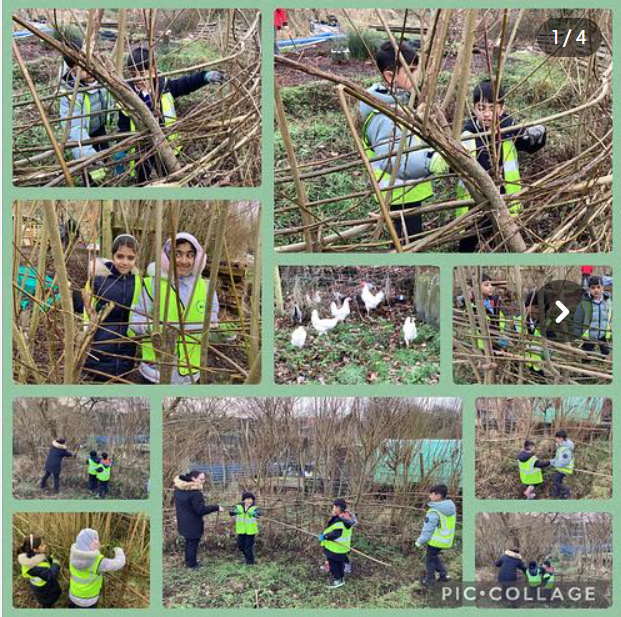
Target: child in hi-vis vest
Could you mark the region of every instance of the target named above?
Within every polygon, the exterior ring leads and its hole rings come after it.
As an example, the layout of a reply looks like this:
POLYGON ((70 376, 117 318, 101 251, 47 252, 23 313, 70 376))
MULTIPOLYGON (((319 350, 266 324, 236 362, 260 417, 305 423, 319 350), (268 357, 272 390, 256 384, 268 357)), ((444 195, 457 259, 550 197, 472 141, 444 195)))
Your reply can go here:
POLYGON ((39 606, 43 608, 52 608, 61 596, 61 588, 58 581, 60 573, 60 562, 52 556, 47 554, 47 547, 43 538, 29 533, 24 539, 21 546, 18 550, 17 560, 21 570, 21 575, 28 583, 31 591, 39 606))
POLYGON ((351 550, 352 529, 356 520, 342 516, 347 512, 347 505, 344 499, 337 499, 332 503, 331 516, 324 530, 318 537, 324 552, 325 557, 329 565, 329 569, 332 576, 332 581, 328 586, 332 589, 339 588, 345 584, 345 571, 346 565, 349 561, 349 554, 351 550))
POLYGON ((539 460, 534 451, 535 445, 533 441, 525 440, 524 445, 518 456, 518 464, 520 477, 520 481, 522 485, 524 497, 529 500, 536 498, 536 488, 542 486, 544 481, 542 470, 550 465, 550 461, 539 460))
POLYGON ((256 504, 255 496, 252 492, 244 491, 242 495, 241 502, 232 508, 229 512, 230 516, 235 518, 235 532, 237 536, 237 547, 244 556, 246 565, 255 565, 256 562, 254 552, 255 539, 258 532, 258 519, 261 515, 260 511, 256 504))

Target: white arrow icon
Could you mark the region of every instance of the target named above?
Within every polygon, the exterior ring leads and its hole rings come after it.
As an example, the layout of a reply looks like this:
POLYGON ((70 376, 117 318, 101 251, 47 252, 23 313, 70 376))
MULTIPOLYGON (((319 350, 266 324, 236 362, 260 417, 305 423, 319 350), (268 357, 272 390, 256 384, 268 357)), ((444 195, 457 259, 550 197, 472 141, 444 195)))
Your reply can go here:
POLYGON ((561 314, 555 320, 557 324, 561 322, 569 313, 570 312, 564 304, 557 300, 555 304, 561 310, 561 314))

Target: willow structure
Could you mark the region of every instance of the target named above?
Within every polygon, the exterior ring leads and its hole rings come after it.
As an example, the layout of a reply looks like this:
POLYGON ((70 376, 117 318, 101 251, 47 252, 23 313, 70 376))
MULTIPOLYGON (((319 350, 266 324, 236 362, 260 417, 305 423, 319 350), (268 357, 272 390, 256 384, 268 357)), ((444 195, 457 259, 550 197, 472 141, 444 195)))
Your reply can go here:
MULTIPOLYGON (((590 10, 562 12, 564 16, 593 20, 603 33, 600 50, 586 58, 566 58, 543 53, 532 44, 537 29, 556 12, 527 10, 440 9, 391 11, 391 24, 385 10, 368 11, 367 22, 374 19, 383 38, 397 44, 415 31, 421 39, 421 70, 409 75, 413 92, 410 102, 391 106, 370 95, 350 71, 322 70, 308 57, 308 48, 289 47, 289 53, 276 56, 276 116, 282 142, 282 155, 276 166, 275 240, 278 252, 382 251, 405 252, 452 251, 465 232, 479 236, 481 252, 570 252, 609 251, 612 243, 612 85, 611 12, 590 10), (548 135, 548 146, 543 163, 525 161, 519 194, 510 196, 523 204, 519 217, 510 216, 507 197, 501 190, 502 180, 488 174, 459 141, 463 123, 472 114, 471 91, 475 83, 484 78, 507 84, 507 109, 516 119, 514 130, 545 124, 548 135), (360 138, 361 124, 354 110, 362 101, 394 120, 403 132, 418 136, 446 160, 450 172, 434 176, 435 196, 403 213, 422 213, 425 230, 404 238, 396 235, 393 221, 402 214, 389 209, 390 188, 394 187, 399 165, 411 150, 405 138, 393 139, 389 155, 369 157, 360 138), (300 132, 297 105, 307 88, 310 111, 319 119, 323 109, 341 110, 343 134, 352 137, 336 152, 333 143, 296 143, 300 132), (381 193, 371 165, 392 158, 386 173, 389 189, 381 193), (289 89, 278 78, 303 73, 312 84, 289 89), (457 199, 456 186, 460 180, 469 190, 472 199, 457 199), (529 58, 521 73, 512 73, 515 63, 529 58), (455 210, 469 205, 465 213, 455 210), (510 106, 518 98, 518 109, 510 106)), ((366 30, 358 21, 363 11, 336 11, 358 47, 364 45, 370 58, 375 55, 366 30)), ((498 168, 501 136, 509 129, 495 126, 483 136, 492 151, 493 169, 498 168)), ((404 185, 414 186, 422 180, 407 180, 404 185)))
POLYGON ((173 186, 256 185, 260 179, 261 97, 261 61, 260 12, 252 10, 194 10, 102 9, 82 11, 65 10, 37 11, 44 23, 30 21, 24 11, 13 13, 14 34, 15 86, 13 97, 13 173, 16 186, 75 186, 92 184, 93 170, 99 171, 98 186, 129 186, 142 185, 173 186), (198 71, 218 70, 226 76, 224 83, 213 84, 176 102, 176 119, 162 118, 159 109, 153 114, 129 84, 133 80, 126 68, 126 55, 139 47, 149 51, 151 85, 198 71), (70 140, 68 123, 59 112, 61 99, 67 101, 71 116, 86 119, 106 113, 106 136, 84 136, 79 142, 70 140), (78 95, 94 88, 80 80, 80 75, 91 74, 102 89, 110 94, 105 110, 75 112, 78 95), (63 88, 59 77, 65 71, 63 57, 79 68, 72 91, 63 88), (77 159, 72 156, 72 150, 92 145, 97 152, 77 159), (119 131, 118 122, 119 110, 131 118, 130 130, 119 131), (147 163, 151 171, 148 178, 137 177, 135 167, 147 163), (80 50, 75 42, 77 35, 85 43, 80 50))
MULTIPOLYGON (((255 202, 117 202, 15 202, 14 209, 13 331, 14 349, 14 378, 21 383, 80 383, 94 377, 82 371, 96 331, 108 328, 104 321, 112 307, 110 303, 86 322, 82 314, 74 313, 74 296, 82 294, 97 257, 110 258, 112 239, 122 232, 136 236, 140 245, 138 260, 140 275, 148 276, 148 263, 153 263, 156 279, 161 267, 161 248, 166 240, 184 231, 193 233, 206 251, 206 266, 201 276, 208 279, 207 298, 213 298, 216 292, 220 300, 218 323, 210 323, 211 311, 206 311, 205 324, 166 316, 160 318, 160 303, 168 300, 155 293, 153 316, 146 316, 153 340, 162 383, 170 383, 174 367, 178 361, 175 342, 180 335, 201 346, 200 365, 191 367, 200 374, 200 383, 257 383, 260 377, 261 325, 260 321, 261 253, 258 219, 260 206, 255 202)), ((117 332, 112 343, 125 342, 142 343, 142 336, 122 336, 117 332)), ((135 371, 114 377, 115 383, 131 383, 137 376, 135 371)))

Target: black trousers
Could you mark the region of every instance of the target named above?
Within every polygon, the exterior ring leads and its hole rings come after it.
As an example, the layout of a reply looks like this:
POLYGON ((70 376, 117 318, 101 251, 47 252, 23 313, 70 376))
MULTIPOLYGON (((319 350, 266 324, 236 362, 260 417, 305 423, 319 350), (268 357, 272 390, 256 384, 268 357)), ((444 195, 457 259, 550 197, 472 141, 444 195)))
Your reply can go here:
POLYGON ((560 497, 565 499, 569 497, 571 493, 569 489, 564 484, 564 480, 566 475, 559 471, 556 471, 553 476, 552 480, 553 484, 552 490, 551 492, 553 497, 560 497))
MULTIPOLYGON (((423 232, 422 215, 413 213, 404 216, 392 219, 397 233, 401 240, 423 232)), ((399 205, 392 204, 390 208, 391 212, 400 212, 406 209, 410 209, 420 206, 422 202, 414 202, 409 204, 399 205)))
POLYGON ((190 568, 195 568, 198 564, 197 559, 197 555, 200 538, 194 539, 185 538, 185 565, 190 568))
POLYGON ((99 495, 100 497, 104 497, 105 495, 109 494, 109 481, 99 481, 99 495))
POLYGON ((445 577, 447 573, 446 568, 441 559, 441 554, 443 549, 431 546, 427 544, 426 563, 426 578, 427 582, 432 584, 435 583, 436 577, 436 572, 438 572, 440 577, 445 577))
POLYGON ((610 353, 610 345, 603 339, 595 342, 586 342, 582 344, 582 349, 587 352, 594 351, 599 344, 599 349, 602 356, 608 356, 610 353))
POLYGON ((343 580, 345 573, 345 561, 341 559, 335 559, 328 557, 328 561, 330 572, 334 580, 343 580))
POLYGON ((246 564, 251 565, 255 565, 255 561, 254 548, 256 535, 241 534, 237 534, 237 546, 241 553, 244 555, 246 564))
POLYGON ((99 484, 96 475, 92 474, 88 474, 88 486, 89 490, 94 491, 98 489, 99 484))
POLYGON ((60 489, 60 472, 48 472, 46 471, 40 483, 40 488, 45 488, 47 484, 48 479, 53 475, 54 489, 58 493, 60 489))

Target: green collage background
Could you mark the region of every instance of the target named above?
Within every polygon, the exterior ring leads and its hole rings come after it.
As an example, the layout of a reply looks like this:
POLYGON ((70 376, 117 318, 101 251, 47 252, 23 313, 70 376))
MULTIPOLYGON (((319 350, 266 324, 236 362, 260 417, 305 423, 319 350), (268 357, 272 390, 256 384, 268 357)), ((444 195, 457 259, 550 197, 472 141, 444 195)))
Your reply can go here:
MULTIPOLYGON (((196 386, 187 388, 187 396, 459 396, 463 404, 463 560, 465 581, 474 581, 474 536, 476 512, 524 512, 524 501, 476 500, 474 494, 475 398, 482 396, 605 396, 613 398, 613 447, 618 456, 613 458, 614 487, 612 500, 538 501, 528 504, 528 511, 549 512, 599 511, 613 513, 613 607, 606 609, 562 609, 573 615, 609 613, 621 605, 621 585, 615 580, 621 569, 621 530, 613 511, 621 509, 621 495, 616 482, 621 475, 620 440, 618 409, 620 402, 621 344, 613 348, 614 380, 609 386, 480 386, 454 385, 452 371, 452 270, 455 265, 584 265, 585 259, 580 255, 548 255, 472 254, 466 259, 457 254, 376 255, 318 255, 292 254, 276 256, 273 250, 273 160, 274 146, 273 65, 272 60, 273 38, 272 15, 274 8, 462 8, 468 4, 465 0, 427 2, 394 0, 383 4, 377 0, 300 2, 267 0, 251 2, 240 0, 234 2, 134 0, 130 2, 96 0, 19 2, 4 0, 2 10, 4 62, 3 66, 2 147, 5 154, 2 175, 4 192, 2 237, 4 289, 2 305, 4 315, 2 459, 4 466, 3 496, 2 557, 5 575, 2 608, 7 615, 25 612, 12 609, 11 575, 13 563, 11 528, 13 512, 35 512, 104 511, 147 512, 151 521, 151 609, 124 609, 123 615, 168 615, 162 604, 162 510, 162 398, 178 395, 180 389, 169 386, 25 386, 12 383, 11 292, 12 225, 11 206, 14 199, 149 199, 260 200, 262 209, 261 217, 264 267, 262 360, 264 369, 260 386, 196 386), (206 188, 159 189, 107 188, 14 188, 12 182, 11 94, 12 90, 11 12, 19 8, 123 8, 258 8, 262 9, 263 69, 262 111, 263 165, 261 186, 254 188, 206 188), (275 265, 434 265, 441 270, 441 374, 439 384, 432 386, 394 386, 386 385, 352 386, 275 386, 273 376, 274 315, 273 310, 273 274, 275 265), (26 396, 148 396, 151 406, 151 494, 147 501, 101 501, 94 504, 84 500, 40 501, 17 501, 12 498, 12 399, 26 396)), ((476 2, 474 6, 485 8, 603 8, 613 10, 613 48, 617 50, 621 28, 621 10, 614 10, 614 5, 568 0, 560 2, 517 0, 510 2, 476 2)), ((589 264, 617 266, 621 243, 618 216, 614 218, 614 253, 593 255, 588 257, 589 264)), ((613 84, 614 116, 621 98, 621 81, 615 68, 613 84)), ((389 610, 339 609, 340 614, 388 615, 389 610)), ((489 612, 489 609, 464 608, 439 610, 467 616, 489 612)), ((250 615, 250 610, 220 609, 218 615, 250 615)), ((300 617, 327 614, 328 610, 298 610, 300 617)), ((436 615, 438 608, 401 611, 436 615)), ((614 134, 614 152, 620 152, 621 131, 614 134)), ((494 609, 500 616, 516 614, 512 609, 494 609)), ((615 173, 614 190, 617 195, 620 179, 615 173)), ((616 337, 620 334, 618 318, 613 330, 616 337)), ((184 609, 185 614, 205 613, 199 610, 184 609)), ((264 614, 277 611, 263 608, 264 614)), ((35 613, 44 609, 27 609, 35 613)))

